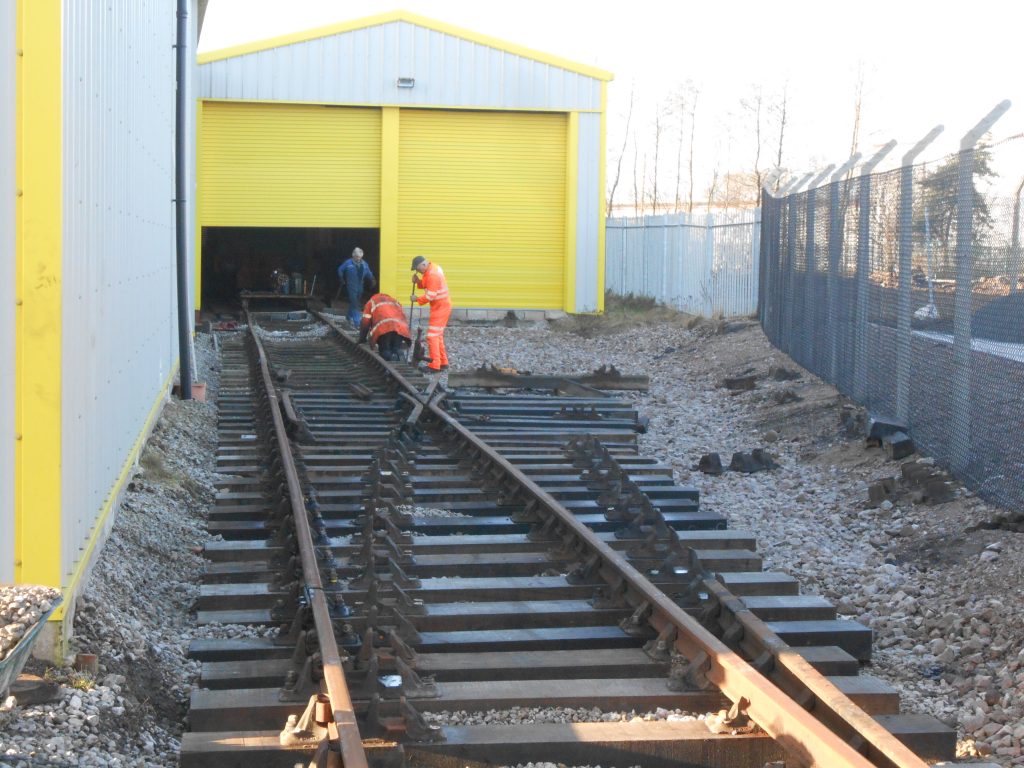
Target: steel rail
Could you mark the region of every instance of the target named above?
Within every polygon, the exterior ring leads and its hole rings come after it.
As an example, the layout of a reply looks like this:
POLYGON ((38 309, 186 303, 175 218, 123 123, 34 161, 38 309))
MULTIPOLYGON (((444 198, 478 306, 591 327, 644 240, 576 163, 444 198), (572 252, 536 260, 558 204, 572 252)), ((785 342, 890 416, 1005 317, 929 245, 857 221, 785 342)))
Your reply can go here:
POLYGON ((252 319, 246 310, 245 318, 257 351, 260 369, 268 400, 282 467, 285 474, 303 575, 310 601, 310 607, 317 633, 323 665, 324 679, 337 732, 343 768, 369 768, 351 697, 342 668, 342 659, 339 651, 318 565, 302 489, 282 414, 282 406, 271 374, 265 349, 253 326, 252 319))
POLYGON ((371 362, 390 375, 432 415, 515 481, 534 501, 560 520, 562 525, 627 583, 638 597, 636 607, 645 603, 652 609, 648 622, 658 633, 672 625, 677 631, 674 646, 688 660, 706 659, 709 666, 706 676, 732 703, 740 705, 749 718, 777 742, 798 765, 808 768, 928 768, 926 764, 901 742, 875 722, 813 667, 779 641, 779 645, 767 644, 777 663, 795 676, 834 718, 854 730, 862 744, 868 746, 874 761, 859 751, 823 722, 809 712, 681 608, 549 494, 493 448, 439 406, 426 398, 395 368, 367 348, 357 345, 329 317, 317 315, 371 362))
POLYGON ((814 697, 812 711, 820 706, 831 716, 837 719, 833 725, 846 737, 863 739, 863 748, 874 765, 887 768, 926 765, 913 752, 853 702, 804 658, 789 646, 720 582, 712 577, 703 580, 704 589, 744 628, 744 638, 754 637, 752 654, 759 657, 762 652, 769 652, 775 661, 775 669, 767 673, 770 679, 778 679, 779 686, 785 693, 786 687, 801 689, 814 697))
MULTIPOLYGON (((650 624, 659 632, 672 624, 677 630, 675 648, 688 659, 706 658, 710 667, 705 675, 730 701, 741 706, 749 717, 782 747, 801 766, 808 768, 867 768, 873 765, 870 761, 779 689, 738 654, 706 629, 638 571, 549 494, 497 452, 438 406, 430 404, 428 408, 433 416, 457 433, 490 461, 498 466, 537 502, 553 515, 633 589, 641 604, 645 602, 651 606, 650 624)), ((907 766, 925 768, 925 763, 918 761, 907 766)))

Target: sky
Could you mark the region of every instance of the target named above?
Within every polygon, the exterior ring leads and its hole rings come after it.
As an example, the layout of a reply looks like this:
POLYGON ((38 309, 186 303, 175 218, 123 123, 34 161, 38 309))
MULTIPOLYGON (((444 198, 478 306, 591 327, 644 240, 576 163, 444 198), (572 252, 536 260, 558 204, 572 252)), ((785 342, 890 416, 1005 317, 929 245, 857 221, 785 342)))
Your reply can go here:
MULTIPOLYGON (((715 3, 582 0, 518 0, 504 3, 475 0, 210 0, 199 48, 202 52, 309 28, 400 9, 612 72, 616 76, 608 91, 608 142, 609 184, 624 143, 626 147, 622 185, 632 188, 632 159, 653 155, 653 125, 656 112, 665 110, 671 93, 690 80, 700 91, 693 121, 697 196, 715 173, 751 169, 755 150, 751 120, 738 106, 759 85, 769 101, 786 91, 788 110, 783 165, 796 175, 845 161, 851 149, 856 84, 863 73, 860 149, 866 156, 893 138, 899 145, 878 168, 898 166, 900 156, 939 123, 946 129, 920 159, 938 158, 957 149, 961 137, 1004 98, 1015 103, 993 129, 994 141, 1024 133, 1024 81, 1018 56, 1020 28, 1011 2, 989 0, 951 1, 863 0, 857 3, 731 0, 715 3), (634 104, 629 135, 625 129, 631 96, 634 104)), ((661 187, 674 186, 677 125, 673 116, 662 146, 661 187)), ((1016 151, 1005 167, 1005 181, 1015 187, 1024 169, 1024 155, 1016 151)), ((766 141, 765 153, 774 159, 777 136, 766 141)))

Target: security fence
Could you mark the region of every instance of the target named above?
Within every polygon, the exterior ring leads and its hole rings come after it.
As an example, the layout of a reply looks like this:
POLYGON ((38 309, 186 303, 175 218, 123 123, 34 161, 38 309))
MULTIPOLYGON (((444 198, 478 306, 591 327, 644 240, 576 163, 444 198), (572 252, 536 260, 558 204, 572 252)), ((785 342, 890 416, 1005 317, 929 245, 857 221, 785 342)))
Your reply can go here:
POLYGON ((988 498, 1018 510, 1024 499, 1024 294, 1020 223, 1024 141, 1017 137, 987 145, 981 138, 1009 105, 1004 102, 962 140, 960 152, 935 163, 913 163, 940 128, 904 156, 901 167, 886 173, 870 173, 892 144, 866 163, 862 175, 849 179, 844 166, 823 187, 763 200, 759 316, 767 337, 800 364, 830 382, 874 414, 904 421, 918 446, 988 498))
POLYGON ((606 221, 606 289, 618 294, 649 297, 678 310, 707 317, 749 315, 756 311, 760 244, 760 220, 758 210, 730 214, 722 213, 690 216, 684 213, 633 218, 611 218, 606 221))

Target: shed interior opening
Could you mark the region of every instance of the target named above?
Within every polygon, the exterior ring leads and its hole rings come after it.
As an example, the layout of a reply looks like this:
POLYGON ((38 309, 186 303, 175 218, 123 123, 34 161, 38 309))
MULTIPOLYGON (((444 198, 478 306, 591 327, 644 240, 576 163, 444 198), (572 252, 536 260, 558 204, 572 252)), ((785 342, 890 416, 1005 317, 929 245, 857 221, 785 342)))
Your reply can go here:
MULTIPOLYGON (((329 305, 334 301, 334 307, 347 307, 347 297, 338 295, 339 287, 338 268, 357 246, 363 250, 365 259, 379 283, 380 277, 380 229, 260 227, 203 227, 201 256, 202 286, 201 302, 204 312, 236 311, 240 304, 239 295, 241 291, 276 291, 274 270, 287 274, 289 278, 288 291, 292 293, 298 278, 304 290, 329 305)), ((371 294, 364 291, 364 300, 371 294)))

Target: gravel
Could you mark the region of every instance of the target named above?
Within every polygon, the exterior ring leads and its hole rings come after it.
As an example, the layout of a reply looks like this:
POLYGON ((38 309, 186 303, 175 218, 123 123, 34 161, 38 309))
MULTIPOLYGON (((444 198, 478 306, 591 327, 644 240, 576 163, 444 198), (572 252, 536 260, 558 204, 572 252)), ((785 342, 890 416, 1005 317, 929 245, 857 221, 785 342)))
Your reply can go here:
POLYGON ((471 516, 460 512, 442 508, 430 507, 423 507, 408 505, 396 506, 396 511, 401 514, 427 518, 467 518, 471 516))
MULTIPOLYGON (((95 678, 69 669, 45 670, 39 661, 30 661, 30 669, 60 684, 58 701, 40 705, 6 707, 0 732, 0 764, 27 768, 31 765, 104 766, 176 766, 184 714, 200 666, 185 657, 195 630, 190 613, 204 565, 201 550, 205 539, 205 515, 213 497, 216 436, 216 406, 212 403, 171 401, 167 403, 128 486, 109 537, 77 604, 72 651, 93 653, 99 657, 99 673, 95 678)), ((198 335, 196 342, 198 380, 206 380, 211 401, 215 399, 218 369, 210 335, 198 335)))
POLYGON ((306 324, 300 328, 277 330, 271 330, 257 325, 255 329, 256 334, 262 339, 280 342, 301 342, 325 337, 335 332, 328 325, 318 322, 306 324))
POLYGON ((60 591, 49 587, 34 585, 0 585, 0 661, 4 660, 19 642, 39 621, 42 616, 52 608, 54 601, 60 596, 60 591))
POLYGON ((513 707, 507 710, 467 711, 442 711, 424 712, 423 717, 430 725, 451 726, 462 726, 488 724, 509 724, 518 725, 541 724, 660 721, 679 722, 705 720, 711 713, 692 713, 677 709, 670 710, 659 708, 651 712, 638 713, 634 711, 604 711, 598 708, 526 707, 513 707))
POLYGON ((982 756, 1006 766, 1024 764, 1024 536, 1005 531, 968 529, 1000 512, 963 489, 952 502, 931 507, 900 499, 886 509, 867 506, 867 485, 877 479, 899 475, 899 463, 889 461, 880 449, 867 450, 862 439, 843 438, 838 431, 841 407, 849 401, 770 345, 754 321, 690 324, 681 317, 601 335, 600 323, 589 325, 588 337, 541 323, 510 328, 451 325, 445 338, 455 370, 470 370, 486 364, 544 373, 584 373, 612 363, 624 373, 648 373, 652 379, 649 393, 625 393, 651 421, 648 433, 639 437, 640 451, 671 464, 677 481, 699 487, 702 507, 729 517, 730 527, 755 531, 766 569, 782 570, 799 578, 804 593, 824 595, 836 604, 840 614, 872 626, 876 636, 874 660, 864 671, 885 679, 902 693, 903 711, 929 713, 958 729, 958 753, 965 757, 982 756), (732 453, 767 446, 781 467, 749 476, 729 471, 715 478, 692 469, 702 454, 717 451, 726 465, 732 453), (718 386, 723 378, 740 374, 751 367, 759 377, 753 390, 735 393, 718 386), (775 364, 802 374, 797 381, 775 381, 766 373, 775 364), (780 404, 780 392, 791 389, 798 400, 780 404))
MULTIPOLYGON (((901 691, 904 711, 930 712, 958 728, 960 755, 985 756, 1004 765, 1024 765, 1024 540, 1005 530, 967 530, 1000 512, 962 489, 952 502, 929 508, 901 498, 884 507, 867 507, 867 483, 900 471, 883 453, 838 435, 837 425, 844 398, 772 348, 753 322, 688 327, 684 321, 663 320, 605 335, 582 336, 542 324, 502 327, 450 326, 445 339, 457 370, 488 364, 546 373, 585 373, 605 364, 652 376, 649 393, 625 393, 651 421, 649 433, 639 437, 641 451, 669 463, 678 481, 699 487, 703 507, 728 516, 732 528, 755 530, 766 567, 797 575, 805 591, 833 599, 841 614, 868 623, 876 632, 874 662, 865 670, 886 679, 901 691), (767 473, 707 476, 691 469, 701 454, 716 450, 724 457, 768 444, 780 467, 767 473), (720 379, 753 367, 759 376, 755 389, 734 394, 718 386, 720 379), (770 364, 803 372, 800 380, 777 382, 764 376, 770 364), (799 399, 780 406, 778 392, 790 388, 799 399)), ((50 672, 62 686, 59 702, 0 711, 0 766, 59 765, 104 766, 175 766, 183 718, 200 666, 185 657, 192 637, 260 637, 272 629, 232 625, 194 626, 189 614, 203 567, 204 519, 215 485, 217 367, 209 334, 197 338, 198 378, 207 380, 210 403, 169 401, 127 491, 112 532, 77 608, 74 650, 98 654, 101 668, 96 679, 68 671, 50 672)), ((432 722, 587 722, 648 716, 589 709, 515 709, 485 713, 427 713, 432 722)), ((414 509, 416 515, 455 516, 450 511, 414 509)), ((701 716, 667 711, 664 718, 701 716)))

